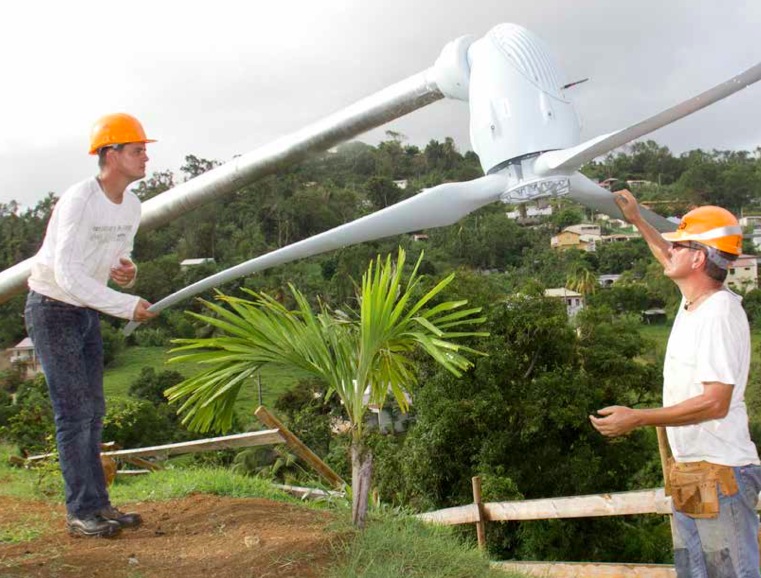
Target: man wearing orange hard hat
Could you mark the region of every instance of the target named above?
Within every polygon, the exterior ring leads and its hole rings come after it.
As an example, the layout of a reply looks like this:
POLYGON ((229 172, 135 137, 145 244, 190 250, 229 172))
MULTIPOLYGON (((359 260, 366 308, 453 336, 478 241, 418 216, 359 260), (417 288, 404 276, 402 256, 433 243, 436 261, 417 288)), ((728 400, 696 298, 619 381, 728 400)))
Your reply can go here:
POLYGON ((140 122, 129 114, 118 113, 104 116, 96 122, 91 131, 90 154, 98 156, 99 173, 69 188, 61 197, 53 210, 42 246, 34 259, 29 282, 30 290, 25 310, 26 327, 45 375, 54 411, 59 461, 65 484, 68 530, 78 536, 112 536, 118 534, 122 527, 136 527, 142 522, 139 514, 124 514, 110 504, 100 457, 100 446, 105 405, 103 386, 103 344, 100 332, 99 312, 129 320, 146 321, 156 316, 148 310, 151 304, 138 296, 121 292, 108 286, 109 280, 123 288, 130 288, 136 280, 136 267, 131 258, 133 243, 141 218, 140 200, 126 187, 145 176, 147 160, 146 143, 156 142, 147 138, 140 122))
POLYGON ((616 201, 626 219, 638 228, 655 257, 664 266, 664 274, 676 283, 683 296, 669 337, 663 372, 663 408, 636 409, 620 406, 603 408, 590 418, 594 427, 605 436, 623 435, 638 427, 647 426, 665 427, 672 456, 669 460, 667 487, 670 491, 674 512, 674 559, 678 577, 718 576, 759 577, 759 520, 756 510, 761 484, 761 468, 757 449, 750 437, 744 395, 748 377, 751 353, 749 325, 739 297, 723 285, 728 269, 741 253, 742 231, 735 216, 721 207, 703 206, 686 213, 675 232, 660 234, 642 218, 636 201, 629 191, 616 192, 616 201))

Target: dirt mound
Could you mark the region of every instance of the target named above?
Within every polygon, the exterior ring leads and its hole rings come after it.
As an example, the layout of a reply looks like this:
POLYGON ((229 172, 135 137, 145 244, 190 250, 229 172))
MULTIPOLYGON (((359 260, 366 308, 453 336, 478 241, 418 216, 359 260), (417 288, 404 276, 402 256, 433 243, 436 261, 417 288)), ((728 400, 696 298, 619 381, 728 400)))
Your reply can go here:
POLYGON ((140 511, 145 521, 144 526, 135 530, 124 530, 119 537, 112 539, 73 538, 64 531, 64 508, 44 503, 0 497, 0 525, 18 524, 46 528, 38 538, 23 543, 0 545, 0 577, 86 578, 95 577, 134 578, 253 578, 297 576, 309 577, 321 575, 321 570, 336 557, 330 542, 335 536, 328 528, 335 518, 328 512, 308 510, 294 505, 260 499, 240 499, 203 495, 195 495, 165 502, 136 503, 125 509, 140 511))

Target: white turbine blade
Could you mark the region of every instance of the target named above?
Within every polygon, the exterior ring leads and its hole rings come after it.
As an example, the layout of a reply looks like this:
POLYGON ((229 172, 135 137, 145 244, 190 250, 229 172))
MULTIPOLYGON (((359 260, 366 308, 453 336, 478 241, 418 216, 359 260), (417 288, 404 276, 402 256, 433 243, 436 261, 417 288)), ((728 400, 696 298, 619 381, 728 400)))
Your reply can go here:
POLYGON ((543 154, 537 159, 535 170, 537 175, 547 175, 557 171, 574 171, 586 163, 623 145, 671 123, 729 96, 761 79, 761 62, 740 74, 694 97, 627 128, 589 140, 574 147, 562 150, 552 151, 543 154))
MULTIPOLYGON (((577 171, 570 177, 571 183, 571 189, 568 196, 574 200, 586 206, 615 218, 623 219, 623 214, 615 202, 613 193, 602 187, 577 171)), ((661 232, 668 232, 677 229, 676 224, 644 207, 640 207, 640 211, 645 220, 661 232)))
MULTIPOLYGON (((498 200, 507 185, 506 177, 499 175, 491 175, 463 183, 446 183, 424 191, 413 197, 372 214, 232 267, 188 286, 160 300, 148 309, 153 312, 158 312, 188 298, 237 278, 300 259, 320 254, 343 247, 413 231, 450 225, 482 206, 498 200)), ((125 335, 129 335, 140 323, 130 322, 124 329, 125 335)))

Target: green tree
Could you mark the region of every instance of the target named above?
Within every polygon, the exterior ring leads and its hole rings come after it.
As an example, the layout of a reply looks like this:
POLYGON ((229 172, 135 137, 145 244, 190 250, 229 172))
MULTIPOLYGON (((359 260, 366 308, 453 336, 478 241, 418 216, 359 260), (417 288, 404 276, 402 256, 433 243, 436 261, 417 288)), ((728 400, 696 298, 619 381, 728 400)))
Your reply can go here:
POLYGON ((378 177, 376 176, 369 179, 365 185, 365 191, 368 198, 371 202, 376 210, 383 209, 400 201, 403 196, 403 191, 390 179, 386 177, 378 177))
POLYGON ((143 367, 137 379, 129 386, 129 395, 137 398, 146 400, 158 405, 167 402, 164 392, 172 386, 183 381, 186 377, 177 371, 167 370, 158 372, 152 367, 143 367))
POLYGON ((368 404, 382 405, 390 391, 402 410, 408 408, 404 392, 415 386, 416 376, 410 355, 419 348, 454 375, 459 376, 473 364, 462 354, 475 351, 456 345, 455 340, 475 334, 461 329, 484 320, 475 316, 481 309, 461 309, 465 301, 432 302, 455 277, 450 275, 416 300, 421 278, 417 274, 418 261, 405 284, 402 280, 406 254, 400 249, 395 264, 389 257, 371 262, 362 279, 361 290, 357 296, 359 311, 331 311, 323 303, 316 315, 304 295, 291 286, 296 308, 293 312, 265 293, 248 292, 253 300, 218 295, 231 309, 207 302, 206 307, 218 317, 195 315, 219 329, 220 335, 206 339, 180 339, 174 360, 201 361, 213 367, 171 388, 167 393, 170 401, 183 401, 181 408, 190 427, 204 431, 214 427, 225 429, 230 425, 234 401, 243 383, 265 364, 298 367, 328 384, 328 395, 336 394, 341 400, 350 423, 352 435, 352 519, 357 526, 364 527, 372 468, 372 454, 363 439, 368 404))
POLYGON ((757 289, 752 289, 744 295, 742 303, 747 315, 750 324, 755 328, 761 327, 761 290, 757 289))
POLYGON ((556 210, 551 217, 551 221, 557 231, 561 231, 567 227, 581 223, 584 218, 584 214, 582 210, 576 207, 572 206, 556 210))
POLYGON ((598 286, 598 281, 596 276, 590 268, 583 266, 579 266, 574 269, 568 277, 566 283, 566 287, 574 291, 576 291, 586 296, 587 295, 595 293, 598 286))
POLYGON ((103 344, 104 366, 107 366, 114 361, 125 347, 125 338, 122 332, 114 327, 108 320, 101 318, 100 323, 103 344))
MULTIPOLYGON (((643 430, 611 443, 592 429, 587 417, 599 408, 616 403, 653 402, 658 386, 657 367, 642 362, 648 344, 638 335, 638 324, 630 319, 621 319, 606 311, 581 314, 578 333, 568 323, 563 306, 540 296, 523 295, 493 300, 487 315, 489 336, 467 344, 489 354, 475 361, 475 367, 458 381, 423 361, 424 383, 415 396, 416 419, 402 446, 395 449, 395 485, 385 484, 382 498, 425 510, 461 505, 471 500, 471 476, 484 474, 491 484, 489 501, 513 500, 518 494, 530 499, 628 490, 659 484, 656 441, 643 430)), ((490 526, 488 543, 494 557, 504 558, 621 561, 647 561, 646 545, 636 542, 644 533, 636 520, 610 519, 606 521, 571 521, 490 526)), ((651 559, 665 561, 668 554, 668 541, 651 559)), ((391 474, 383 472, 379 478, 386 483, 391 474)))

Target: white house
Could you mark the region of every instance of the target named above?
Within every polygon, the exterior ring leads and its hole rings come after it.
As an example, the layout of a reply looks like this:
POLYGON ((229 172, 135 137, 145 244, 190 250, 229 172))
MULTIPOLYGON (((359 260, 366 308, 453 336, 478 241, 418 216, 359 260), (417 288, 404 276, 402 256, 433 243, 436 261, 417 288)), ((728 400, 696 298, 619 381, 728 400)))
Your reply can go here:
POLYGON ((621 276, 621 274, 604 274, 598 276, 598 282, 601 287, 609 287, 613 285, 621 276))
POLYGON ((576 225, 569 226, 564 229, 565 231, 582 235, 589 235, 597 237, 601 237, 601 229, 600 225, 596 224, 578 224, 576 225))
POLYGON ((567 312, 569 318, 573 318, 576 314, 584 308, 584 298, 582 294, 565 288, 551 288, 549 289, 545 289, 544 293, 545 297, 564 300, 567 312))
POLYGON ((750 255, 741 255, 738 259, 731 263, 725 284, 732 289, 747 290, 758 288, 758 260, 756 256, 750 255))
MULTIPOLYGON (((370 393, 369 385, 365 390, 363 396, 363 403, 367 404, 371 413, 376 414, 377 424, 380 433, 384 434, 387 433, 402 432, 406 430, 409 417, 408 413, 403 413, 394 418, 394 413, 389 406, 382 406, 369 403, 370 393)), ((412 399, 409 393, 404 391, 403 395, 408 405, 412 405, 412 399)), ((387 390, 387 398, 393 397, 390 386, 387 390)))
POLYGON ((761 215, 746 215, 739 218, 739 225, 744 228, 750 226, 757 228, 761 227, 761 215))
POLYGON ((519 208, 513 211, 505 212, 508 219, 517 221, 520 224, 534 224, 538 223, 543 219, 551 217, 553 213, 553 209, 551 205, 545 207, 520 205, 519 208))
MULTIPOLYGON (((370 388, 368 385, 363 394, 363 404, 367 405, 369 412, 365 417, 365 424, 373 428, 377 427, 379 432, 384 434, 405 432, 410 418, 408 413, 398 413, 391 409, 391 404, 387 405, 369 404, 370 396, 370 388)), ((346 419, 342 417, 334 417, 331 421, 331 431, 336 434, 341 434, 349 432, 351 428, 351 423, 346 419)), ((403 394, 408 406, 412 404, 412 396, 405 390, 403 394)), ((389 385, 386 401, 393 397, 392 391, 389 385)), ((356 380, 353 385, 356 387, 356 380)))
POLYGON ((11 364, 24 364, 26 368, 26 373, 28 378, 38 374, 42 369, 39 361, 36 356, 32 340, 28 336, 13 347, 6 350, 8 353, 11 364))

